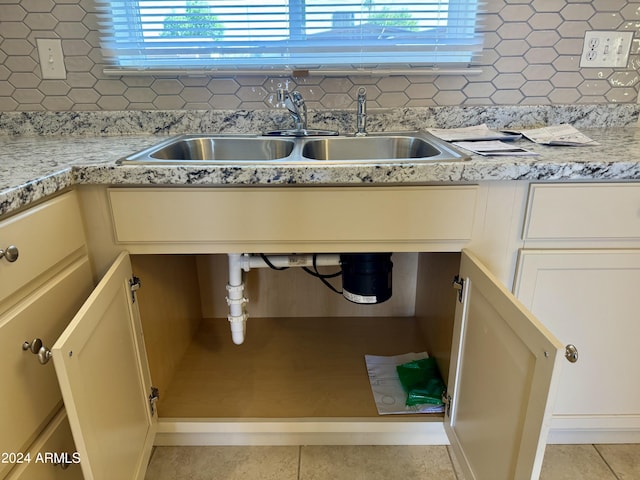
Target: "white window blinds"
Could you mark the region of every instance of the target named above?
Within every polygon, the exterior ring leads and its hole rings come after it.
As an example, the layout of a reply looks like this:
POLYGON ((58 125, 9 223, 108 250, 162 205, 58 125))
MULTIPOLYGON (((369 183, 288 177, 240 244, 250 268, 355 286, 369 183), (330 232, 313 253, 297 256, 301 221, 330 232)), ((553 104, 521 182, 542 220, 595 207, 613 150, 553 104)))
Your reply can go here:
POLYGON ((96 0, 100 11, 103 54, 111 66, 124 70, 186 70, 193 69, 216 70, 310 70, 439 67, 467 67, 483 46, 477 25, 480 2, 476 0, 348 0, 344 1, 316 0, 265 0, 258 2, 231 0, 96 0))

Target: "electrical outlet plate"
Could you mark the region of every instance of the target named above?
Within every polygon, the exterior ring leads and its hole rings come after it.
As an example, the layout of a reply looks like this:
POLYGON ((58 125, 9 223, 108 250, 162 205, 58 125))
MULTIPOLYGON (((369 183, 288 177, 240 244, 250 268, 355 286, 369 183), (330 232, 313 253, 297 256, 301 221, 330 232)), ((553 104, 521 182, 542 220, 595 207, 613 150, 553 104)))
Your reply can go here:
POLYGON ((66 67, 65 69, 62 47, 60 39, 36 39, 42 75, 42 79, 66 79, 66 67))
POLYGON ((633 32, 605 31, 587 31, 585 34, 582 57, 581 55, 580 67, 614 67, 623 68, 627 66, 629 54, 633 37, 633 32))

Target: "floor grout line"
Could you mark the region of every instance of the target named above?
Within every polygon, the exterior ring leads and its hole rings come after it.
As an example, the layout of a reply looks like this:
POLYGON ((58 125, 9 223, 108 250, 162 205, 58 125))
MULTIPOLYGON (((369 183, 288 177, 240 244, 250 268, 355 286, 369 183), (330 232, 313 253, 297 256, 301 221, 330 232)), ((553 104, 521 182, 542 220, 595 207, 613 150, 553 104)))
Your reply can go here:
POLYGON ((621 480, 617 475, 607 460, 595 444, 592 444, 593 447, 611 472, 615 479, 620 480, 621 480))
POLYGON ((297 480, 301 480, 301 459, 302 449, 302 445, 301 445, 299 446, 298 447, 298 461, 297 476, 297 480))

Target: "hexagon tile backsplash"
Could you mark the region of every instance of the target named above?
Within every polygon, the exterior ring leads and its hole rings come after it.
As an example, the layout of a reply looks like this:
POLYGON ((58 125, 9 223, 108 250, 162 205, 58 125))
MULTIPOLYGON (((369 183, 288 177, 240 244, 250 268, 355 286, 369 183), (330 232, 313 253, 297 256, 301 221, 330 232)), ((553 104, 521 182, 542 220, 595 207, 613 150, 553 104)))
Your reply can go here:
POLYGON ((423 75, 376 77, 357 76, 349 77, 276 78, 238 75, 232 78, 200 77, 111 77, 103 74, 104 63, 100 52, 96 10, 92 0, 0 0, 0 111, 163 110, 193 109, 269 109, 276 106, 275 92, 279 87, 298 88, 312 109, 353 109, 358 86, 366 85, 370 108, 387 108, 460 105, 527 105, 636 103, 638 98, 640 58, 640 39, 634 39, 628 66, 624 68, 579 68, 583 39, 587 30, 609 30, 632 31, 637 35, 640 28, 640 0, 487 0, 482 18, 484 49, 477 66, 482 70, 482 74, 447 76, 423 75), (42 80, 36 46, 37 38, 61 38, 67 75, 66 80, 42 80))

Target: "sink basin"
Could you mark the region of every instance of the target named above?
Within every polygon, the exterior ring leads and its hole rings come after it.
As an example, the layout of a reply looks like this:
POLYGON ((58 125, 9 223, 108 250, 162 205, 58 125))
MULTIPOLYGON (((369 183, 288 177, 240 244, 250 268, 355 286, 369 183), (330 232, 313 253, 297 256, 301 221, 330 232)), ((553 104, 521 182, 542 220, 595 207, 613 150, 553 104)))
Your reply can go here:
POLYGON ((466 160, 470 157, 458 151, 445 142, 425 132, 404 132, 400 133, 375 133, 364 136, 342 137, 331 137, 320 139, 308 139, 304 141, 301 152, 303 157, 311 160, 338 163, 382 161, 384 162, 411 161, 417 162, 452 161, 466 160))
POLYGON ((424 140, 413 136, 403 136, 396 135, 390 136, 347 137, 307 141, 303 146, 302 154, 305 158, 328 161, 399 159, 414 159, 439 156, 441 152, 438 148, 424 140))
POLYGON ((118 161, 119 164, 138 163, 170 163, 174 164, 189 163, 218 163, 241 162, 251 163, 278 160, 288 157, 294 149, 295 143, 289 139, 276 139, 252 136, 192 135, 181 135, 118 161))
POLYGON ((232 164, 254 165, 263 164, 276 164, 298 165, 388 162, 428 162, 465 160, 469 158, 444 142, 424 132, 403 132, 401 133, 373 133, 363 137, 347 136, 303 137, 281 137, 246 135, 182 135, 168 139, 154 146, 119 160, 119 165, 134 164, 196 165, 207 164, 227 165, 232 164))

